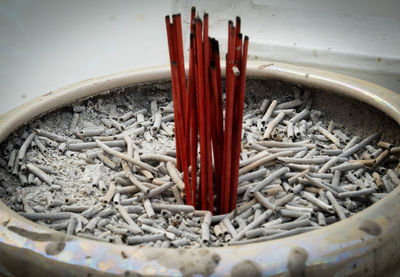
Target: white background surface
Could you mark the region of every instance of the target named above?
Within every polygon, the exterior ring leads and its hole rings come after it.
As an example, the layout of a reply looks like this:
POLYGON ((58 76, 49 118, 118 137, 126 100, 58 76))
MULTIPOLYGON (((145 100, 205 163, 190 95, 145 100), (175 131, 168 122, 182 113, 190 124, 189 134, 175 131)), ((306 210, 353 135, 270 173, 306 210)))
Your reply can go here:
POLYGON ((195 5, 201 16, 206 10, 210 15, 210 35, 218 39, 224 50, 226 37, 227 21, 238 15, 242 17, 242 31, 250 37, 249 59, 267 59, 323 68, 374 82, 400 93, 400 1, 392 0, 375 1, 371 0, 301 0, 185 1, 135 1, 121 0, 117 1, 95 0, 0 0, 0 113, 4 113, 22 103, 56 88, 93 77, 135 68, 169 64, 164 19, 165 15, 180 12, 184 18, 183 26, 186 46, 188 37, 188 18, 191 6, 195 5))

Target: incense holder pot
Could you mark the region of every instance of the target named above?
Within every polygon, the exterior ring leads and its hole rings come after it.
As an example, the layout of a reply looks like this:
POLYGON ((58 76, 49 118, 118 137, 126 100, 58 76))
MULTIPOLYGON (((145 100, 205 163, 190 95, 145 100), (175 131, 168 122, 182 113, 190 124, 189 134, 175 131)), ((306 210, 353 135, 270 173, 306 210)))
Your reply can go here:
MULTIPOLYGON (((337 223, 311 232, 276 240, 238 246, 215 248, 171 249, 136 247, 99 242, 77 237, 70 237, 27 220, 0 202, 0 274, 7 276, 110 276, 118 275, 131 276, 151 275, 178 276, 204 275, 209 276, 366 276, 394 276, 400 274, 400 186, 387 196, 363 211, 337 223)), ((266 78, 325 90, 338 95, 353 98, 366 103, 383 112, 400 125, 400 96, 394 92, 368 82, 325 71, 273 62, 248 62, 247 76, 254 78, 266 78)), ((24 124, 36 117, 80 100, 134 84, 170 79, 170 69, 166 66, 124 72, 91 79, 49 92, 14 109, 0 117, 0 141, 24 124)))

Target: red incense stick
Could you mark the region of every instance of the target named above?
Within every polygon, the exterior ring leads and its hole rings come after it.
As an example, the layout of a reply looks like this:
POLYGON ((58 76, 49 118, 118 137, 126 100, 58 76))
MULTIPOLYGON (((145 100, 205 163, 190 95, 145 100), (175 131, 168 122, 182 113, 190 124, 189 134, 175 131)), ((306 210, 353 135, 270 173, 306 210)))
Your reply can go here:
POLYGON ((208 206, 208 210, 214 212, 213 199, 214 194, 213 189, 213 170, 212 166, 211 133, 211 128, 215 125, 211 121, 211 111, 212 113, 211 104, 210 81, 210 47, 208 33, 208 15, 206 12, 204 15, 203 36, 204 58, 204 93, 206 125, 206 150, 207 176, 208 206))
MULTIPOLYGON (((183 112, 185 106, 186 108, 188 99, 187 100, 186 85, 185 72, 184 63, 183 44, 182 33, 181 18, 180 14, 178 14, 173 17, 173 23, 175 28, 175 32, 174 33, 176 37, 176 56, 178 68, 179 76, 180 93, 179 97, 180 97, 181 106, 180 107, 183 112)), ((183 122, 183 126, 187 126, 185 124, 185 119, 183 116, 182 120, 183 122)), ((186 131, 184 128, 183 132, 186 133, 186 131)))
MULTIPOLYGON (((188 205, 192 205, 193 204, 192 197, 191 188, 189 184, 188 163, 188 160, 186 152, 186 142, 183 135, 184 135, 182 131, 183 129, 183 122, 182 120, 183 116, 182 112, 178 108, 177 110, 177 114, 176 124, 177 122, 179 133, 178 131, 179 140, 181 144, 181 148, 180 146, 182 157, 183 157, 181 161, 184 174, 184 179, 186 195, 186 200, 188 205)), ((174 80, 176 80, 174 85, 173 83, 173 90, 179 91, 179 79, 177 65, 174 61, 171 66, 175 69, 172 72, 174 80)), ((180 104, 178 99, 177 107, 180 104)))
POLYGON ((197 107, 196 94, 195 65, 195 61, 194 36, 191 32, 190 39, 189 66, 188 90, 189 94, 190 118, 190 153, 191 175, 191 181, 192 197, 193 205, 196 205, 197 201, 197 197, 196 193, 197 189, 197 142, 198 138, 197 121, 197 107))
POLYGON ((221 81, 219 63, 219 56, 218 43, 215 39, 211 39, 212 58, 211 59, 211 80, 212 108, 214 109, 212 120, 214 128, 213 127, 212 137, 214 160, 215 176, 216 200, 216 205, 219 210, 221 205, 222 183, 222 164, 223 142, 223 123, 222 112, 223 114, 222 100, 221 81))
POLYGON ((201 195, 200 193, 201 201, 201 209, 207 209, 207 193, 206 189, 207 177, 207 170, 206 143, 206 136, 205 115, 204 106, 205 108, 204 93, 204 78, 203 55, 202 30, 202 23, 200 19, 196 17, 195 22, 196 26, 195 27, 196 36, 197 68, 198 66, 197 75, 198 76, 197 89, 199 102, 198 111, 198 121, 200 140, 200 173, 201 195))
POLYGON ((194 16, 196 11, 194 6, 191 11, 190 26, 191 33, 190 38, 189 65, 188 81, 186 85, 184 64, 183 45, 181 19, 181 15, 173 15, 171 24, 169 16, 165 17, 171 66, 171 74, 173 94, 176 140, 177 162, 178 169, 184 172, 184 179, 187 204, 193 205, 201 209, 207 209, 214 213, 214 197, 216 193, 216 211, 220 213, 226 213, 235 208, 237 199, 237 191, 242 128, 248 43, 247 37, 242 41, 240 17, 236 17, 236 27, 231 20, 228 25, 228 49, 226 57, 226 90, 225 123, 223 119, 222 86, 218 41, 210 39, 208 33, 209 18, 208 14, 204 13, 204 25, 200 18, 194 16), (198 160, 198 143, 200 147, 200 185, 197 184, 198 160), (189 165, 192 171, 189 177, 189 165))
MULTIPOLYGON (((170 17, 166 15, 165 19, 167 35, 168 44, 170 60, 171 62, 171 66, 172 86, 175 87, 179 86, 176 82, 180 83, 176 79, 175 81, 173 71, 176 68, 172 66, 172 63, 175 62, 175 52, 174 54, 175 46, 173 37, 173 26, 170 22, 170 17)), ((181 168, 181 153, 180 148, 179 131, 180 130, 176 129, 176 136, 175 140, 176 144, 176 150, 177 156, 176 154, 177 162, 177 169, 181 168)), ((173 102, 177 104, 177 99, 176 99, 178 92, 178 91, 173 89, 173 102)))
POLYGON ((179 72, 179 67, 176 60, 179 59, 178 46, 179 42, 177 33, 179 33, 176 23, 179 22, 179 18, 175 15, 173 18, 174 23, 170 23, 169 17, 166 17, 166 21, 168 41, 169 47, 171 47, 170 52, 171 68, 172 78, 173 94, 173 98, 176 126, 176 145, 177 157, 179 157, 180 162, 178 165, 183 169, 184 175, 185 190, 188 192, 187 197, 187 203, 192 204, 192 197, 191 189, 189 184, 188 165, 188 161, 186 147, 185 135, 184 130, 182 94, 186 92, 186 88, 182 89, 181 88, 182 83, 180 79, 182 77, 179 72))
POLYGON ((235 91, 234 92, 235 77, 233 73, 235 40, 235 28, 230 20, 228 27, 229 32, 228 37, 228 50, 226 64, 226 97, 225 120, 224 142, 223 173, 224 175, 223 186, 222 207, 221 210, 222 213, 227 213, 229 210, 229 197, 230 193, 231 171, 232 147, 232 126, 235 91))
POLYGON ((247 35, 244 40, 243 50, 240 69, 240 73, 238 91, 238 95, 236 105, 235 104, 236 120, 237 124, 235 124, 236 129, 235 132, 235 138, 234 153, 232 161, 232 190, 230 196, 230 211, 236 208, 239 167, 239 163, 241 146, 241 138, 243 115, 244 108, 245 86, 247 58, 249 40, 247 35))

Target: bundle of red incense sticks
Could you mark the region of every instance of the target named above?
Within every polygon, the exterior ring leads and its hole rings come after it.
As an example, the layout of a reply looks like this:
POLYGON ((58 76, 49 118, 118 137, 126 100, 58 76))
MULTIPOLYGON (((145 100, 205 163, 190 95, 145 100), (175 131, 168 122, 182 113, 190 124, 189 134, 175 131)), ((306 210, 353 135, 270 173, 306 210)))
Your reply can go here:
POLYGON ((222 83, 218 41, 208 36, 208 14, 204 14, 203 21, 195 16, 196 10, 192 7, 190 26, 190 43, 188 81, 186 82, 184 63, 181 17, 178 13, 172 16, 172 23, 169 16, 165 17, 171 66, 176 141, 177 163, 178 169, 184 172, 186 203, 200 209, 218 213, 227 213, 236 207, 242 124, 244 103, 247 55, 249 41, 247 36, 243 39, 240 29, 240 18, 236 17, 236 26, 229 20, 228 25, 228 50, 226 55, 225 106, 225 121, 223 117, 222 83), (197 173, 200 169, 200 183, 197 185, 197 173), (198 168, 198 152, 200 156, 200 165, 198 168))

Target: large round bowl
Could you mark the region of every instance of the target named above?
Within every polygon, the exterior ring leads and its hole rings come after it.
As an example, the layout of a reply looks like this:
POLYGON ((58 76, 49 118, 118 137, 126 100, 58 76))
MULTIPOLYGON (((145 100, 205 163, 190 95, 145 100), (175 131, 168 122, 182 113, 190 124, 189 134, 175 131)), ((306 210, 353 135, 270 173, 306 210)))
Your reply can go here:
MULTIPOLYGON (((31 276, 105 276, 117 274, 127 276, 149 275, 180 276, 202 275, 227 276, 396 276, 400 273, 400 186, 386 197, 364 210, 347 219, 323 228, 303 234, 277 240, 244 245, 219 248, 177 249, 164 249, 128 246, 98 242, 76 237, 70 237, 26 220, 0 202, 0 275, 31 276)), ((357 99, 370 105, 383 112, 400 124, 400 96, 391 91, 368 82, 329 72, 286 64, 265 62, 250 62, 247 73, 251 77, 273 79, 318 88, 357 99)), ((170 79, 170 71, 168 66, 124 72, 86 80, 48 93, 24 104, 0 117, 0 142, 23 124, 40 115, 85 98, 117 88, 139 83, 170 79)))

